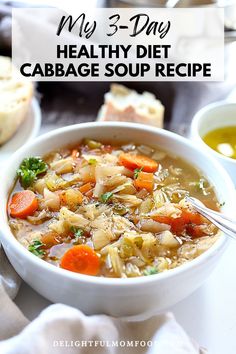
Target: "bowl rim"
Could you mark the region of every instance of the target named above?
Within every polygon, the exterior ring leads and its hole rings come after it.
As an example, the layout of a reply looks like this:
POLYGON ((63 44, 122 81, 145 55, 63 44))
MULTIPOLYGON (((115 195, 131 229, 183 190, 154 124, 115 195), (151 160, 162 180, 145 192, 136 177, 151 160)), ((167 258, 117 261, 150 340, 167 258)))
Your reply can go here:
MULTIPOLYGON (((231 158, 223 155, 213 149, 206 144, 202 138, 199 132, 199 128, 206 113, 207 113, 219 107, 224 107, 234 106, 235 108, 235 115, 236 113, 236 103, 222 100, 223 101, 217 101, 205 106, 198 111, 194 116, 191 123, 191 137, 195 137, 193 138, 204 147, 208 152, 212 153, 215 157, 216 158, 221 159, 230 163, 234 165, 236 165, 236 159, 231 158)), ((232 122, 232 126, 236 125, 236 121, 234 125, 232 122)), ((219 125, 220 129, 221 125, 219 125)))
MULTIPOLYGON (((111 278, 91 276, 72 272, 53 265, 37 257, 30 252, 22 245, 17 240, 12 233, 8 224, 5 220, 6 214, 6 209, 5 205, 0 204, 0 225, 1 223, 0 240, 4 238, 3 247, 6 243, 20 257, 25 258, 29 263, 33 263, 38 267, 45 271, 65 278, 85 284, 85 285, 94 284, 106 286, 117 287, 139 286, 168 278, 174 277, 191 269, 201 264, 216 253, 229 241, 223 234, 209 249, 199 256, 192 260, 180 266, 161 273, 150 276, 143 276, 132 278, 111 278)), ((89 128, 93 129, 98 127, 107 126, 113 128, 137 129, 152 134, 161 135, 177 141, 177 143, 182 144, 187 148, 191 148, 197 153, 204 154, 204 158, 207 158, 221 176, 225 183, 228 191, 227 199, 231 202, 226 205, 221 210, 227 209, 228 204, 231 205, 228 210, 232 209, 231 203, 236 205, 232 191, 235 191, 233 183, 231 179, 220 163, 211 156, 204 153, 192 144, 191 140, 185 138, 172 132, 162 129, 135 123, 111 122, 91 122, 72 125, 56 129, 40 136, 33 141, 25 145, 15 152, 7 164, 1 176, 1 183, 4 184, 7 179, 8 169, 17 160, 36 144, 41 144, 53 137, 62 134, 69 134, 71 131, 85 128, 89 128)), ((4 200, 5 195, 4 188, 0 188, 0 200, 4 200)))

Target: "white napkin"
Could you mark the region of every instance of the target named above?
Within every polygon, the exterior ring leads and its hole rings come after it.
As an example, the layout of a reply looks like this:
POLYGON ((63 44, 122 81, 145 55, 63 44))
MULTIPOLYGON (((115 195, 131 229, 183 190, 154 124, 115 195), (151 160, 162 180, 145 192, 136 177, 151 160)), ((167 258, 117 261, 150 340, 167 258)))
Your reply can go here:
POLYGON ((140 321, 132 321, 128 319, 114 318, 104 315, 86 316, 77 309, 61 304, 52 305, 45 309, 34 321, 30 322, 17 307, 12 300, 16 295, 20 285, 20 278, 14 270, 7 259, 3 250, 0 247, 0 354, 62 354, 66 353, 73 354, 88 354, 96 352, 96 354, 118 354, 122 353, 137 354, 150 354, 154 353, 163 354, 194 354, 205 353, 205 351, 192 341, 176 321, 171 313, 156 315, 148 319, 140 321))

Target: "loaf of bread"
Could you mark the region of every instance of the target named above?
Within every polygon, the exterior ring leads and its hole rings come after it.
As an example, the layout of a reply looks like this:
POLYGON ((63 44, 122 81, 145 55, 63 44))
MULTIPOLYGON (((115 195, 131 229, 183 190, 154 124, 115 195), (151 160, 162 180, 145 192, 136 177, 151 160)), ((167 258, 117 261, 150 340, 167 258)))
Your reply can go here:
POLYGON ((141 123, 151 125, 158 127, 163 127, 164 107, 160 101, 156 99, 154 95, 148 92, 144 92, 143 94, 138 94, 135 90, 131 90, 122 85, 118 84, 112 84, 109 92, 105 94, 105 101, 99 112, 98 117, 98 121, 123 121, 141 123))
POLYGON ((6 57, 0 56, 0 145, 4 143, 12 137, 19 127, 27 115, 30 105, 33 93, 33 87, 32 83, 12 74, 18 70, 13 66, 10 58, 6 57))

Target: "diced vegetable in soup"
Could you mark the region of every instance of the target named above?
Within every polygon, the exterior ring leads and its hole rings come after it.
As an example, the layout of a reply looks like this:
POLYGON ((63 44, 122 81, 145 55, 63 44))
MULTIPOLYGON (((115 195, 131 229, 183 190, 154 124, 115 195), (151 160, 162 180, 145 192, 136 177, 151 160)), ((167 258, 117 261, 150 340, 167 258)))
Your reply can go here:
POLYGON ((107 277, 132 277, 152 275, 177 267, 195 258, 208 249, 218 237, 216 228, 191 208, 185 201, 185 196, 190 195, 197 198, 209 207, 217 210, 219 206, 214 190, 205 177, 197 170, 182 160, 158 149, 142 145, 129 144, 114 146, 88 139, 72 148, 63 148, 42 157, 31 157, 24 160, 17 170, 17 180, 9 198, 8 206, 9 222, 12 231, 19 242, 36 256, 58 267, 82 274, 107 277))

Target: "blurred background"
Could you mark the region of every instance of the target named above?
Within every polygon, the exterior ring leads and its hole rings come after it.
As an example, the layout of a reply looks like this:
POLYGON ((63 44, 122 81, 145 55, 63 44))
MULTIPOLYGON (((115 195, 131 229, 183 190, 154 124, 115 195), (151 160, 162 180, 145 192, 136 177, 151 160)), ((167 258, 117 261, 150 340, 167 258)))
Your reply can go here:
MULTIPOLYGON (((236 74, 235 70, 236 54, 236 0, 137 0, 90 0, 86 6, 111 7, 185 7, 195 7, 199 6, 216 7, 224 7, 225 11, 225 82, 219 82, 210 83, 202 82, 132 82, 121 82, 128 87, 136 89, 138 92, 149 91, 155 94, 161 101, 165 107, 165 127, 182 135, 187 135, 189 126, 193 115, 202 107, 211 102, 228 98, 235 101, 236 99, 236 74)), ((42 132, 58 127, 75 123, 95 120, 99 107, 102 105, 104 93, 109 90, 110 84, 105 82, 88 82, 84 83, 76 82, 61 83, 55 82, 41 82, 36 85, 37 96, 41 103, 43 118, 42 132)), ((49 0, 39 1, 35 0, 21 1, 6 1, 0 0, 0 55, 6 55, 11 56, 11 11, 12 7, 53 6, 60 6, 60 0, 49 0)))

